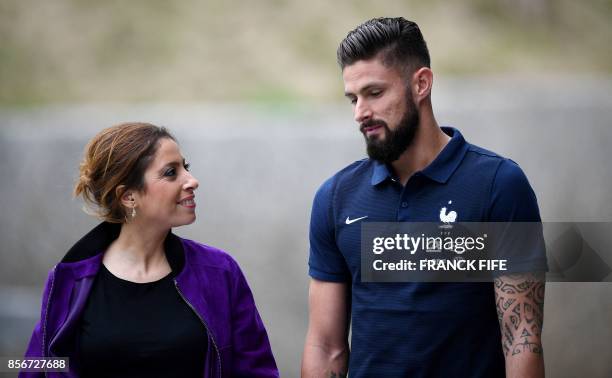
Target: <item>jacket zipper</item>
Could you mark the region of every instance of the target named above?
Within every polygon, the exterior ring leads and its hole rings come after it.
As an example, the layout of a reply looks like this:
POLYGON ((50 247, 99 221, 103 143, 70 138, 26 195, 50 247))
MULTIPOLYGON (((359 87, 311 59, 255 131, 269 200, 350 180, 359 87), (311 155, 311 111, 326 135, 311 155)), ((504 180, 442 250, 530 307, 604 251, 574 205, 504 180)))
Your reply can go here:
MULTIPOLYGON (((53 267, 53 272, 51 276, 50 288, 44 315, 42 327, 43 327, 42 332, 42 340, 41 344, 42 348, 42 356, 46 358, 45 343, 46 339, 47 323, 48 312, 50 304, 54 286, 55 276, 57 265, 53 267)), ((47 377, 48 375, 46 369, 43 376, 47 377)))
POLYGON ((221 368, 221 360, 219 350, 215 341, 214 337, 210 331, 210 330, 206 323, 199 313, 196 310, 193 306, 185 297, 179 288, 176 279, 174 281, 175 287, 180 296, 183 300, 191 309, 196 315, 204 326, 206 330, 207 334, 212 341, 216 354, 218 364, 219 372, 219 377, 222 377, 221 368))

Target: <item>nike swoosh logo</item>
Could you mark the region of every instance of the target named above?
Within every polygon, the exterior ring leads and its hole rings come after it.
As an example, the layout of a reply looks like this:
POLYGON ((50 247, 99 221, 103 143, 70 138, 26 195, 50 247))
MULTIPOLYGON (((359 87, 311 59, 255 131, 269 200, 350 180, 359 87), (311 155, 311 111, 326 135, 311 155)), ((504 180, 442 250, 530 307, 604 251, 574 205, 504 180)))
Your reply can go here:
POLYGON ((353 223, 363 219, 368 218, 368 216, 358 217, 360 218, 351 219, 347 216, 346 220, 345 221, 346 224, 349 225, 353 223))

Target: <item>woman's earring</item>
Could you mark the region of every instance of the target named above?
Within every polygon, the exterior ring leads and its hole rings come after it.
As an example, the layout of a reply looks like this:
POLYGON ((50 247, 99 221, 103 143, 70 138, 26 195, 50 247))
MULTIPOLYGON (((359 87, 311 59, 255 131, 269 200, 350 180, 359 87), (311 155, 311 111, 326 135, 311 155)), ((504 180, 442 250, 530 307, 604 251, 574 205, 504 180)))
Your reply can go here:
POLYGON ((132 221, 136 216, 136 212, 135 205, 132 209, 131 215, 132 221))

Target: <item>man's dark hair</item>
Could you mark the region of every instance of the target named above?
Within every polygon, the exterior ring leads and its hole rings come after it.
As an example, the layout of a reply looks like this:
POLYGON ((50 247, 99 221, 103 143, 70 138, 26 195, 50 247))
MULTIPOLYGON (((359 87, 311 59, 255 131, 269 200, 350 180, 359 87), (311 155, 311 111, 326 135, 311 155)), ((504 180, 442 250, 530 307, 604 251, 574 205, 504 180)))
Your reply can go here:
POLYGON ((365 22, 349 33, 337 49, 337 59, 342 71, 346 67, 360 60, 368 60, 380 54, 384 65, 397 67, 403 72, 410 71, 425 66, 430 68, 430 57, 426 43, 417 24, 400 17, 395 18, 375 18, 365 22))

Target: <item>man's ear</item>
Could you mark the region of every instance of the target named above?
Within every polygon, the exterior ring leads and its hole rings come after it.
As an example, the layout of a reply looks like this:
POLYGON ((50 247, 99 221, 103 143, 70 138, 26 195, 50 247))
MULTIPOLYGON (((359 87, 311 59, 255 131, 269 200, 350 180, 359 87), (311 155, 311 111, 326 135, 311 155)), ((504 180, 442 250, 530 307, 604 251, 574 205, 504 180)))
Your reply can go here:
POLYGON ((412 78, 412 83, 411 87, 414 100, 416 104, 420 104, 422 100, 429 97, 431 93, 433 82, 433 73, 431 69, 427 67, 421 67, 413 73, 412 78))
POLYGON ((126 185, 120 185, 116 188, 115 193, 116 191, 116 197, 120 200, 123 207, 131 209, 135 207, 135 192, 132 190, 127 190, 125 186, 126 185))

